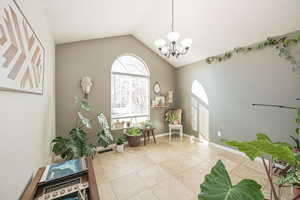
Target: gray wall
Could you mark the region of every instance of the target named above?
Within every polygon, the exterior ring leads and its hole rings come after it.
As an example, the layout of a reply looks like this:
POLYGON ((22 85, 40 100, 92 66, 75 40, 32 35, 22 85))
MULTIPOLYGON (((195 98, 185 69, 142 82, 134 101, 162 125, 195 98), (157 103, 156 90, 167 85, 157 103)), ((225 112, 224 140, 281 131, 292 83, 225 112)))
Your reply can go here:
POLYGON ((19 0, 19 4, 45 48, 46 52, 44 79, 44 95, 38 95, 13 92, 6 92, 0 91, 0 108, 1 112, 0 119, 1 128, 0 133, 1 137, 0 142, 0 158, 1 162, 0 169, 1 184, 0 191, 0 200, 18 200, 20 196, 35 170, 40 167, 49 164, 51 160, 50 146, 50 142, 55 135, 55 127, 54 82, 55 46, 45 17, 43 11, 43 7, 40 1, 32 0, 23 1, 19 0))
MULTIPOLYGON (((260 107, 254 107, 250 104, 256 103, 285 105, 298 107, 300 102, 295 99, 300 96, 299 85, 300 87, 300 75, 292 71, 291 66, 283 59, 277 55, 277 51, 273 48, 269 48, 262 50, 254 51, 244 55, 240 55, 233 57, 227 61, 208 65, 204 61, 196 63, 177 69, 176 73, 177 77, 177 103, 184 108, 184 131, 189 134, 199 135, 191 128, 191 88, 193 80, 198 80, 205 88, 209 99, 210 121, 210 131, 209 138, 211 142, 220 143, 220 138, 231 139, 249 140, 255 138, 255 134, 262 132, 269 134, 275 140, 288 141, 288 135, 293 133, 296 125, 295 122, 296 110, 290 110, 260 107), (218 138, 217 131, 221 130, 222 136, 218 138)), ((300 47, 293 50, 294 55, 299 55, 300 47)))
MULTIPOLYGON (((170 89, 175 90, 175 69, 170 65, 132 36, 127 36, 115 37, 57 45, 56 48, 56 99, 57 135, 62 136, 66 135, 70 129, 75 126, 76 108, 73 102, 74 96, 82 97, 82 92, 79 84, 81 77, 87 75, 93 78, 94 85, 88 99, 92 109, 90 116, 96 115, 99 112, 104 112, 108 118, 110 118, 111 106, 110 74, 112 65, 115 59, 121 55, 129 53, 134 54, 143 59, 148 66, 151 74, 150 82, 151 90, 151 97, 153 97, 152 86, 155 81, 160 82, 162 91, 164 94, 170 89)), ((163 132, 167 131, 162 118, 164 111, 163 109, 151 109, 151 119, 159 132, 163 132)))

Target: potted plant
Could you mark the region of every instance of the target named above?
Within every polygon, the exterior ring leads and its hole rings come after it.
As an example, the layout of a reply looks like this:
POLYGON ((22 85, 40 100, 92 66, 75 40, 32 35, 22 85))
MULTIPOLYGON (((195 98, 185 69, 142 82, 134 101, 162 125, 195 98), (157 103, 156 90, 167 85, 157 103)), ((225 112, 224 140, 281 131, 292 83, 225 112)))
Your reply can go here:
POLYGON ((290 168, 286 174, 286 175, 281 178, 281 179, 276 183, 282 187, 290 187, 294 188, 292 190, 295 197, 300 195, 300 173, 299 169, 295 168, 290 168))
POLYGON ((139 146, 141 138, 142 133, 141 129, 137 128, 130 128, 129 130, 128 128, 127 135, 127 140, 130 147, 134 147, 139 146))
POLYGON ((175 113, 170 111, 168 111, 165 116, 165 121, 169 124, 177 124, 179 119, 175 113))
POLYGON ((116 151, 120 153, 124 151, 124 142, 125 142, 123 137, 119 136, 116 140, 116 151))
POLYGON ((87 130, 92 130, 92 121, 97 121, 100 127, 97 131, 98 141, 98 145, 106 148, 110 144, 113 139, 105 116, 103 113, 100 113, 92 120, 86 117, 88 111, 90 111, 90 107, 87 101, 78 99, 79 98, 75 97, 75 102, 78 106, 78 110, 76 118, 76 125, 69 133, 69 137, 57 137, 52 140, 53 145, 52 150, 53 153, 65 160, 69 160, 85 156, 90 157, 94 157, 96 153, 96 147, 94 144, 88 143, 89 138, 88 137, 87 130))

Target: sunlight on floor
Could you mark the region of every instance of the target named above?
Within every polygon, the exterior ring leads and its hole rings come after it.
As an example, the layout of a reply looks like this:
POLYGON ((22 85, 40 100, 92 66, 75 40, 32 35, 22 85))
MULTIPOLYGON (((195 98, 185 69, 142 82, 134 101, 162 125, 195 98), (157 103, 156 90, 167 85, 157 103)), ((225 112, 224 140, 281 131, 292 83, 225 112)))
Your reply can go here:
MULTIPOLYGON (((135 148, 126 147, 124 153, 109 152, 97 155, 94 160, 94 164, 101 200, 196 200, 200 189, 200 185, 203 181, 205 176, 219 159, 221 159, 229 172, 234 184, 238 183, 241 179, 246 178, 255 179, 258 183, 262 185, 264 190, 269 191, 268 183, 264 171, 263 166, 259 163, 250 161, 246 158, 211 145, 207 142, 198 142, 197 140, 185 137, 182 142, 178 137, 173 137, 171 142, 168 141, 168 137, 159 137, 156 145, 151 141, 146 146, 142 145, 135 148)), ((286 200, 292 198, 288 197, 289 189, 284 196, 287 196, 286 200)))

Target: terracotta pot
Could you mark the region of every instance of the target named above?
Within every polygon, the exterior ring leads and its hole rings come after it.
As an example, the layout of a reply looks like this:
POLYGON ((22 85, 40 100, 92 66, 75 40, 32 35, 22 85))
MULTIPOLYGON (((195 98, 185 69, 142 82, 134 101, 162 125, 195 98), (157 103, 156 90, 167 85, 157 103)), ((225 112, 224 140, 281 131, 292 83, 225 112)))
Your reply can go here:
POLYGON ((140 145, 141 138, 141 134, 140 136, 133 136, 127 135, 128 146, 129 145, 131 147, 136 147, 140 145))
POLYGON ((298 187, 300 186, 295 186, 294 185, 293 190, 294 197, 296 197, 300 195, 300 189, 298 187))

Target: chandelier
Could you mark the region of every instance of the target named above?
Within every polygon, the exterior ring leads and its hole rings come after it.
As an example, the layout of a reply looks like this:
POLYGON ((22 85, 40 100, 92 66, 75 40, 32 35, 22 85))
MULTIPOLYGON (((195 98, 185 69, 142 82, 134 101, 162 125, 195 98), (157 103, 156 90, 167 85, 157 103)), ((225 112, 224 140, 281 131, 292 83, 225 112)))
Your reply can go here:
POLYGON ((171 31, 167 36, 167 38, 169 42, 167 42, 163 39, 159 39, 155 41, 155 44, 161 54, 169 58, 172 56, 178 58, 179 56, 187 54, 190 49, 192 45, 192 39, 188 38, 184 39, 183 40, 179 42, 180 35, 178 32, 174 32, 174 0, 172 0, 172 16, 171 31))

